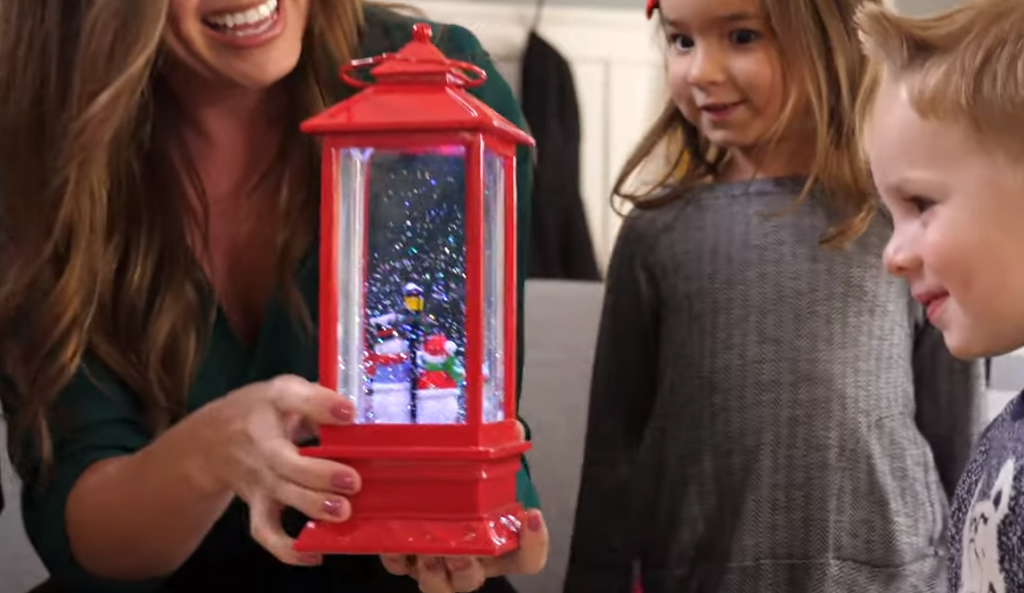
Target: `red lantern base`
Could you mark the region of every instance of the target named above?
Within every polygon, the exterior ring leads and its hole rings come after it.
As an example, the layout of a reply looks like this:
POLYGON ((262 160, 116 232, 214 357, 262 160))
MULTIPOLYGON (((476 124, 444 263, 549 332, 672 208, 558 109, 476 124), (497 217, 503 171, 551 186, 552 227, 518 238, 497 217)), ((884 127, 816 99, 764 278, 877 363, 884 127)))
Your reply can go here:
MULTIPOLYGON (((353 467, 362 477, 362 490, 350 498, 353 515, 345 522, 309 521, 294 546, 298 551, 328 554, 390 554, 498 556, 517 549, 524 509, 516 500, 516 475, 521 466, 520 457, 530 446, 514 436, 473 447, 441 446, 423 446, 424 441, 458 441, 458 431, 468 429, 463 426, 414 426, 394 427, 377 425, 325 429, 320 440, 331 444, 304 449, 304 455, 334 460, 353 467), (421 432, 441 439, 418 438, 412 433, 421 432), (397 446, 403 442, 417 442, 418 446, 397 446)), ((516 435, 513 421, 494 427, 496 435, 516 435)))
POLYGON ((304 552, 358 554, 407 554, 449 556, 499 556, 515 550, 518 546, 519 534, 523 510, 519 504, 504 511, 477 518, 460 520, 376 518, 357 518, 341 523, 310 521, 302 532, 296 544, 296 550, 304 552))

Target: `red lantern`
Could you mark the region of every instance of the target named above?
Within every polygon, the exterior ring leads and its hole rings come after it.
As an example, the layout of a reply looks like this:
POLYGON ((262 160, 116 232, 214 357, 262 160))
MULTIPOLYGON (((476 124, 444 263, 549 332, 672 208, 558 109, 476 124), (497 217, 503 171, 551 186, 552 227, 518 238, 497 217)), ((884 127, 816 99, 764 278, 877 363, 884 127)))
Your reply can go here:
POLYGON ((352 519, 342 523, 310 521, 296 540, 299 551, 354 554, 500 555, 517 547, 522 507, 516 500, 516 475, 528 444, 520 438, 515 417, 516 371, 516 147, 533 144, 533 139, 465 90, 483 84, 487 73, 471 64, 448 60, 432 43, 430 26, 417 23, 412 41, 397 53, 351 62, 340 73, 348 84, 366 89, 302 124, 303 131, 323 137, 320 320, 320 381, 357 402, 358 421, 352 426, 320 428, 320 446, 304 449, 305 455, 338 460, 355 468, 363 478, 362 492, 352 498, 352 519), (373 85, 351 77, 355 70, 372 67, 373 85))

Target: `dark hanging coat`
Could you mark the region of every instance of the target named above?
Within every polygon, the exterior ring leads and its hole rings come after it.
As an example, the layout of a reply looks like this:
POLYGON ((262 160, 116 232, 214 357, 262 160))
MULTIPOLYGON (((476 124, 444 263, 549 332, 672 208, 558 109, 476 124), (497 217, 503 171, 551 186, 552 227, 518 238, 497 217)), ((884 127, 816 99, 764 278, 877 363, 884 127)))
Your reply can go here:
POLYGON ((534 180, 532 222, 527 276, 534 278, 596 280, 600 278, 582 201, 580 183, 580 117, 573 77, 569 65, 558 51, 535 33, 531 32, 522 62, 522 109, 537 144, 537 164, 534 180))

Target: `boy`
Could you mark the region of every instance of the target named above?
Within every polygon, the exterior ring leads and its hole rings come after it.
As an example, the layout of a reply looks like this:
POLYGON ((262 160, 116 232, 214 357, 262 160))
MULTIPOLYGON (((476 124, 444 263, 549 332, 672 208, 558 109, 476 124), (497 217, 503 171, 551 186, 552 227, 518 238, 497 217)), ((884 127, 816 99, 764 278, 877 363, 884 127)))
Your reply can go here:
MULTIPOLYGON (((1024 345, 1024 65, 1024 0, 981 0, 933 17, 918 19, 898 16, 880 7, 868 6, 857 17, 866 51, 875 67, 874 81, 865 88, 860 107, 865 149, 880 194, 894 221, 894 232, 883 257, 889 271, 906 279, 954 355, 967 359, 1007 353, 1024 345)), ((981 593, 1024 592, 1024 393, 1020 394, 984 432, 953 500, 950 540, 950 590, 981 593)))

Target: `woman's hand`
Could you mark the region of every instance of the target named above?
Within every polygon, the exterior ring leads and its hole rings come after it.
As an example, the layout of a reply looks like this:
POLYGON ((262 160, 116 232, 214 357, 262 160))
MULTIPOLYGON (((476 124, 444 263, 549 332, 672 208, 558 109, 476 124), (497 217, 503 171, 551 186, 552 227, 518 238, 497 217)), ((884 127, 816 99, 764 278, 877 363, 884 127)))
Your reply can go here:
MULTIPOLYGON (((547 560, 549 549, 549 535, 540 510, 531 510, 526 513, 523 527, 520 532, 519 548, 503 556, 495 558, 418 556, 410 555, 385 555, 381 557, 384 566, 392 574, 409 576, 417 581, 423 593, 469 593, 482 587, 486 579, 511 574, 535 574, 542 570, 547 560)), ((525 439, 525 432, 520 424, 520 437, 525 439)))
POLYGON ((212 430, 218 432, 217 445, 211 448, 210 470, 232 491, 248 504, 252 537, 280 560, 290 565, 318 565, 322 559, 319 555, 300 554, 293 549, 294 541, 285 532, 281 524, 281 511, 289 506, 313 519, 337 522, 347 520, 352 509, 346 497, 359 491, 361 484, 359 475, 350 467, 328 460, 301 456, 295 442, 313 433, 313 427, 324 424, 341 425, 353 422, 356 409, 350 400, 318 385, 295 376, 284 376, 246 386, 199 411, 206 413, 212 430))

